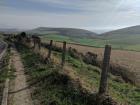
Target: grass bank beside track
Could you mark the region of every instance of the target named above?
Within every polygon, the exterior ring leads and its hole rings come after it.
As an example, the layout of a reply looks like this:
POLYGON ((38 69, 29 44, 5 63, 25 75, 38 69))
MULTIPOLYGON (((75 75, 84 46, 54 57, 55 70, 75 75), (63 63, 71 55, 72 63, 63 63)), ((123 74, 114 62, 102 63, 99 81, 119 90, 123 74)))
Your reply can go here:
POLYGON ((0 105, 2 100, 3 95, 3 91, 5 82, 7 78, 11 78, 10 79, 14 78, 13 71, 14 73, 14 69, 12 67, 9 71, 8 64, 9 66, 10 55, 11 57, 10 49, 6 49, 8 50, 4 53, 6 53, 4 57, 3 57, 1 61, 2 61, 1 65, 0 66, 0 105))
MULTIPOLYGON (((84 94, 81 90, 73 86, 72 82, 69 76, 63 74, 63 70, 57 65, 50 64, 48 65, 43 64, 41 58, 40 60, 40 56, 35 54, 26 48, 24 47, 18 46, 17 48, 21 55, 22 60, 23 58, 23 63, 25 67, 26 72, 29 76, 28 80, 29 84, 32 88, 31 87, 32 93, 32 97, 34 101, 35 105, 92 105, 91 102, 93 102, 89 95, 84 94)), ((95 99, 94 97, 93 99, 95 99)))
MULTIPOLYGON (((121 77, 114 76, 110 74, 109 75, 109 82, 108 87, 109 85, 108 91, 110 95, 111 96, 118 102, 128 105, 140 105, 140 90, 139 88, 128 83, 125 83, 121 78, 121 77)), ((85 64, 83 61, 79 60, 74 58, 69 55, 66 56, 66 62, 67 60, 68 64, 72 66, 75 71, 77 71, 77 75, 78 74, 80 78, 86 78, 86 83, 87 81, 90 85, 90 87, 94 86, 94 87, 93 91, 94 89, 97 93, 99 84, 100 76, 100 71, 102 71, 98 68, 94 66, 85 64)), ((55 51, 54 53, 60 60, 61 58, 61 53, 55 51)))
MULTIPOLYGON (((43 63, 39 55, 35 54, 28 49, 22 46, 18 46, 17 48, 21 55, 25 68, 27 74, 29 74, 29 78, 28 80, 30 84, 34 87, 33 89, 32 96, 35 102, 35 103, 39 103, 42 105, 48 105, 52 104, 57 105, 89 105, 90 101, 91 101, 89 96, 86 96, 86 94, 83 95, 81 91, 75 90, 72 85, 68 85, 68 80, 69 82, 70 77, 69 77, 57 72, 59 71, 63 72, 59 66, 57 65, 52 65, 54 64, 47 65, 43 64, 43 63)), ((126 83, 119 81, 118 82, 118 78, 111 75, 110 74, 109 81, 109 94, 116 100, 120 103, 122 103, 126 105, 140 105, 140 101, 139 100, 140 96, 140 92, 139 88, 136 87, 126 83)), ((77 76, 78 76, 80 81, 87 81, 86 86, 94 90, 94 92, 98 90, 100 75, 100 70, 97 68, 93 66, 85 64, 83 62, 71 57, 72 56, 67 55, 67 65, 72 67, 72 70, 76 71, 77 76)), ((61 54, 57 52, 53 52, 55 56, 59 58, 60 59, 61 54)))
MULTIPOLYGON (((140 63, 140 54, 139 52, 129 51, 113 50, 112 49, 111 58, 111 68, 113 65, 114 70, 112 71, 111 72, 117 75, 121 75, 124 79, 126 81, 136 85, 139 86, 140 84, 138 84, 140 80, 139 76, 140 74, 139 67, 140 69, 139 61, 140 63)), ((70 44, 67 44, 67 50, 70 47, 74 49, 79 53, 86 55, 87 52, 90 52, 98 55, 97 59, 102 62, 104 49, 102 48, 98 48, 82 46, 70 44)), ((56 49, 62 49, 63 44, 59 42, 55 42, 54 40, 54 44, 53 42, 54 47, 59 47, 56 49)), ((47 45, 49 41, 47 43, 43 43, 45 46, 45 44, 47 45)), ((98 66, 97 64, 96 66, 98 66)))

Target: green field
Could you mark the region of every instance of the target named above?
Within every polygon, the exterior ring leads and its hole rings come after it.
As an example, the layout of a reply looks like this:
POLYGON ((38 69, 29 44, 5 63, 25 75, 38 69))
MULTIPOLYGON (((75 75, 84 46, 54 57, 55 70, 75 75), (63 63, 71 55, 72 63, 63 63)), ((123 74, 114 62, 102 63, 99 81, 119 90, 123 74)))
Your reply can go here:
POLYGON ((103 47, 107 44, 111 44, 113 48, 118 49, 125 50, 129 50, 140 51, 140 35, 131 36, 125 37, 109 37, 108 39, 106 38, 98 38, 94 39, 84 38, 77 38, 65 36, 59 35, 44 35, 42 36, 41 37, 43 41, 44 41, 52 39, 52 40, 59 41, 65 41, 74 43, 78 43, 80 44, 94 46, 99 47, 103 47))

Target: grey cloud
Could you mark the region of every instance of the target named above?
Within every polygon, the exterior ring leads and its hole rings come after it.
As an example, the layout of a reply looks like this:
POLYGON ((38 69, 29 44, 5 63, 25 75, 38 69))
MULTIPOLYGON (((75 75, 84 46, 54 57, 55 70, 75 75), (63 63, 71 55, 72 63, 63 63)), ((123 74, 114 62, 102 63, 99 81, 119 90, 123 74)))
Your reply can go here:
MULTIPOLYGON (((39 12, 32 10, 33 11, 27 10, 23 11, 12 9, 14 8, 8 7, 0 6, 0 27, 5 26, 13 27, 26 28, 34 28, 39 26, 64 27, 68 27, 83 28, 81 27, 88 29, 113 29, 128 26, 140 24, 140 9, 138 5, 136 4, 140 3, 140 0, 133 1, 131 0, 36 0, 36 2, 51 3, 52 6, 53 4, 53 3, 58 4, 61 6, 63 5, 65 10, 65 8, 70 8, 79 9, 83 11, 83 12, 76 13, 70 14, 72 13, 59 13, 58 15, 57 11, 53 13, 44 12, 38 11, 39 12), (71 1, 76 1, 74 2, 71 1)), ((35 0, 31 0, 34 1, 35 3, 35 0)))

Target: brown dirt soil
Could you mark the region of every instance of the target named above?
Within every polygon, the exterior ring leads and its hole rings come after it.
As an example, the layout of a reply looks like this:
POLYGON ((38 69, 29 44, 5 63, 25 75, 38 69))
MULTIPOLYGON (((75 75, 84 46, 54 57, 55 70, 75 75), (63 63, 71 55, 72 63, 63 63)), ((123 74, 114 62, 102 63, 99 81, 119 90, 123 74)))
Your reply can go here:
POLYGON ((12 58, 11 56, 12 62, 12 64, 16 71, 15 70, 15 75, 16 77, 12 80, 10 82, 10 89, 9 94, 8 105, 33 105, 31 98, 30 91, 26 82, 26 77, 24 73, 24 68, 22 63, 20 57, 19 53, 13 48, 11 51, 12 53, 12 58))

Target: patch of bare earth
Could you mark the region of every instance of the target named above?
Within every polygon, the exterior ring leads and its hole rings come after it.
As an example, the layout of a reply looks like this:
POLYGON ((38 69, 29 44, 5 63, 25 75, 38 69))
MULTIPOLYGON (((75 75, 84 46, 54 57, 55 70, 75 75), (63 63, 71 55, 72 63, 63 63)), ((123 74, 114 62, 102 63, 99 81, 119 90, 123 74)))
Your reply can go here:
POLYGON ((26 82, 26 75, 24 73, 24 68, 22 63, 20 57, 19 53, 17 52, 15 48, 14 48, 11 50, 12 54, 11 58, 12 60, 12 64, 15 69, 15 78, 11 80, 10 81, 10 87, 8 101, 8 105, 33 105, 30 93, 30 91, 26 82))

